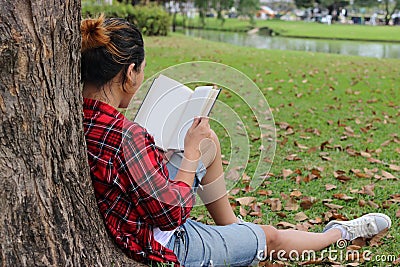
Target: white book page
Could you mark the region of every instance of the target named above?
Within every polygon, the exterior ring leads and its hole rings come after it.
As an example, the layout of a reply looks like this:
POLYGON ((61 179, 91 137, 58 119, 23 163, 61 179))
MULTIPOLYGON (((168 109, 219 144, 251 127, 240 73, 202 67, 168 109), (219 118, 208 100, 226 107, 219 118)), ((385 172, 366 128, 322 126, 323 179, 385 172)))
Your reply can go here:
POLYGON ((161 74, 153 83, 140 108, 136 116, 134 121, 143 127, 146 128, 149 133, 154 136, 155 142, 157 146, 165 150, 170 149, 170 144, 169 143, 175 133, 180 117, 185 108, 185 107, 193 92, 191 89, 180 83, 161 74))
POLYGON ((188 130, 192 124, 194 117, 201 116, 207 116, 215 100, 210 101, 210 95, 212 95, 214 90, 216 92, 215 97, 217 96, 219 91, 212 88, 212 86, 200 86, 195 89, 192 95, 185 110, 182 111, 182 115, 178 124, 177 130, 170 143, 171 147, 176 147, 182 151, 184 147, 184 139, 188 130), (209 109, 207 110, 206 106, 209 106, 209 109), (207 104, 210 103, 210 105, 207 104))

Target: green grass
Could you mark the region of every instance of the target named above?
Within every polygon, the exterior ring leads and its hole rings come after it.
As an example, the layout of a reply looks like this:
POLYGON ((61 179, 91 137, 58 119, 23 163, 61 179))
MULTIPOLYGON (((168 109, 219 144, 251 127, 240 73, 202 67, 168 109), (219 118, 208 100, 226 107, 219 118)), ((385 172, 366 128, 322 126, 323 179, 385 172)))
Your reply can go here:
MULTIPOLYGON (((277 124, 288 123, 293 130, 292 134, 277 126, 278 145, 270 176, 255 192, 246 192, 242 190, 231 198, 236 213, 239 214, 239 206, 234 199, 243 196, 254 196, 260 204, 262 215, 262 223, 275 225, 282 221, 296 224, 295 214, 302 211, 311 219, 323 218, 330 209, 322 203, 322 199, 332 199, 332 203, 345 206, 336 212, 351 220, 368 212, 384 212, 392 218, 393 226, 389 235, 382 239, 382 244, 377 247, 363 247, 377 254, 385 255, 394 254, 399 258, 400 244, 400 221, 395 214, 400 208, 398 203, 386 203, 395 194, 399 194, 399 179, 378 179, 384 170, 399 178, 400 172, 390 169, 389 164, 400 165, 399 123, 400 111, 400 101, 398 67, 399 60, 377 59, 329 54, 288 51, 271 51, 240 47, 174 35, 162 38, 158 37, 146 38, 147 63, 146 76, 149 77, 156 72, 173 65, 189 61, 204 60, 219 62, 234 67, 243 72, 256 82, 268 101, 277 124), (315 197, 318 201, 308 210, 301 208, 295 211, 273 212, 265 200, 279 197, 284 207, 287 202, 287 197, 294 190, 299 190, 303 195, 295 201, 300 202, 302 197, 315 197), (350 148, 358 153, 367 152, 375 159, 380 159, 382 163, 370 163, 365 156, 351 156, 345 149, 350 148), (304 183, 304 178, 315 168, 321 169, 321 177, 304 183), (375 183, 374 196, 358 193, 361 187, 375 183), (343 170, 351 180, 343 183, 333 176, 336 170, 343 170), (352 170, 359 169, 363 174, 370 170, 377 177, 359 178, 352 170), (334 198, 335 193, 344 193, 355 198, 347 201, 334 198), (284 158, 291 154, 296 154, 301 159, 297 161, 289 161, 284 158), (288 169, 298 172, 283 178, 283 169, 288 169), (364 201, 373 201, 379 208, 359 204, 364 201), (337 188, 330 191, 325 190, 325 184, 334 184, 337 188), (344 139, 346 129, 354 131, 354 135, 344 139), (267 196, 258 194, 264 190, 271 190, 271 195, 267 196), (295 142, 308 147, 310 151, 297 147, 295 142), (330 142, 322 152, 321 146, 326 141, 330 142), (326 156, 330 160, 324 160, 321 156, 326 156), (296 182, 297 175, 302 182, 296 182)), ((248 106, 238 106, 235 98, 221 95, 221 99, 235 108, 237 112, 243 116, 251 116, 248 106)), ((255 168, 259 144, 254 140, 246 173, 250 175, 255 168)), ((221 137, 223 154, 230 154, 229 141, 222 129, 217 129, 217 134, 221 137)), ((257 125, 251 120, 247 120, 246 126, 250 135, 257 135, 258 131, 257 125)), ((206 214, 204 207, 196 207, 192 214, 197 217, 206 214)), ((323 224, 313 226, 310 231, 321 231, 323 224)), ((249 222, 260 218, 249 215, 244 218, 249 222)), ((235 186, 240 189, 246 188, 246 181, 235 186)), ((390 262, 385 264, 374 262, 374 266, 389 266, 390 262)), ((201 221, 210 221, 210 217, 206 216, 201 221)), ((251 207, 243 207, 249 211, 251 207)))
MULTIPOLYGON (((400 27, 396 26, 377 26, 361 25, 335 24, 329 25, 312 22, 272 20, 257 20, 255 27, 268 27, 281 36, 292 37, 322 38, 327 39, 363 40, 376 41, 400 42, 400 27)), ((246 31, 252 28, 248 20, 232 19, 226 19, 224 25, 221 25, 221 21, 214 18, 207 18, 205 29, 215 30, 238 31, 246 31)), ((201 27, 199 19, 192 19, 187 21, 186 26, 201 27)), ((181 25, 183 20, 179 17, 178 21, 181 25)))
POLYGON ((384 26, 355 25, 343 24, 335 24, 329 25, 317 23, 303 22, 297 22, 274 20, 263 22, 263 24, 277 32, 282 36, 299 37, 338 39, 355 40, 363 40, 386 41, 400 42, 400 27, 384 26))

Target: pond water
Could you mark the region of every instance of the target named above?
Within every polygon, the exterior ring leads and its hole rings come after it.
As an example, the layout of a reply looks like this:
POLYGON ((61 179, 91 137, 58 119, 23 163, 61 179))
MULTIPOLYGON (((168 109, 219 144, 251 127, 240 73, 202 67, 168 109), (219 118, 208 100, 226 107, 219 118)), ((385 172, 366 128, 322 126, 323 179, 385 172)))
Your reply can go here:
POLYGON ((304 39, 300 38, 276 37, 267 36, 256 34, 252 34, 232 32, 227 32, 192 29, 184 29, 183 33, 188 36, 201 38, 213 41, 224 42, 236 45, 254 47, 262 49, 291 50, 329 53, 379 58, 400 58, 400 43, 370 42, 351 41, 339 40, 304 39))

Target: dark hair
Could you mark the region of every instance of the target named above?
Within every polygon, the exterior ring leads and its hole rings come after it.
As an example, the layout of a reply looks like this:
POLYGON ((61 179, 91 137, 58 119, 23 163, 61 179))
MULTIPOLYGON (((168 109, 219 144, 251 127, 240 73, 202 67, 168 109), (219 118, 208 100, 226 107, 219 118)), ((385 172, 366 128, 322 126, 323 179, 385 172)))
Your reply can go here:
POLYGON ((139 71, 145 56, 143 38, 136 26, 123 19, 117 18, 113 18, 105 19, 102 14, 99 18, 93 19, 86 19, 81 22, 82 45, 81 74, 82 83, 91 83, 100 88, 116 76, 122 69, 122 83, 124 84, 128 68, 130 64, 135 63, 134 70, 139 71))

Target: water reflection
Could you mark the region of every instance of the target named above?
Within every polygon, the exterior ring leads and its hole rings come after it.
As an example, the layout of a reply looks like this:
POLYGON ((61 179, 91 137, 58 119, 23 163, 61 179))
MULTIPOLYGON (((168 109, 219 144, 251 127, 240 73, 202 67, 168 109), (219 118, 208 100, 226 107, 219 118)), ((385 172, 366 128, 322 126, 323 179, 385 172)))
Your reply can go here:
POLYGON ((380 58, 400 58, 400 43, 390 43, 368 42, 334 40, 325 40, 309 39, 274 37, 265 36, 254 34, 250 35, 245 33, 226 32, 202 30, 194 30, 186 29, 185 34, 189 36, 198 37, 214 41, 224 42, 242 46, 246 46, 266 49, 291 50, 328 53, 380 58))

